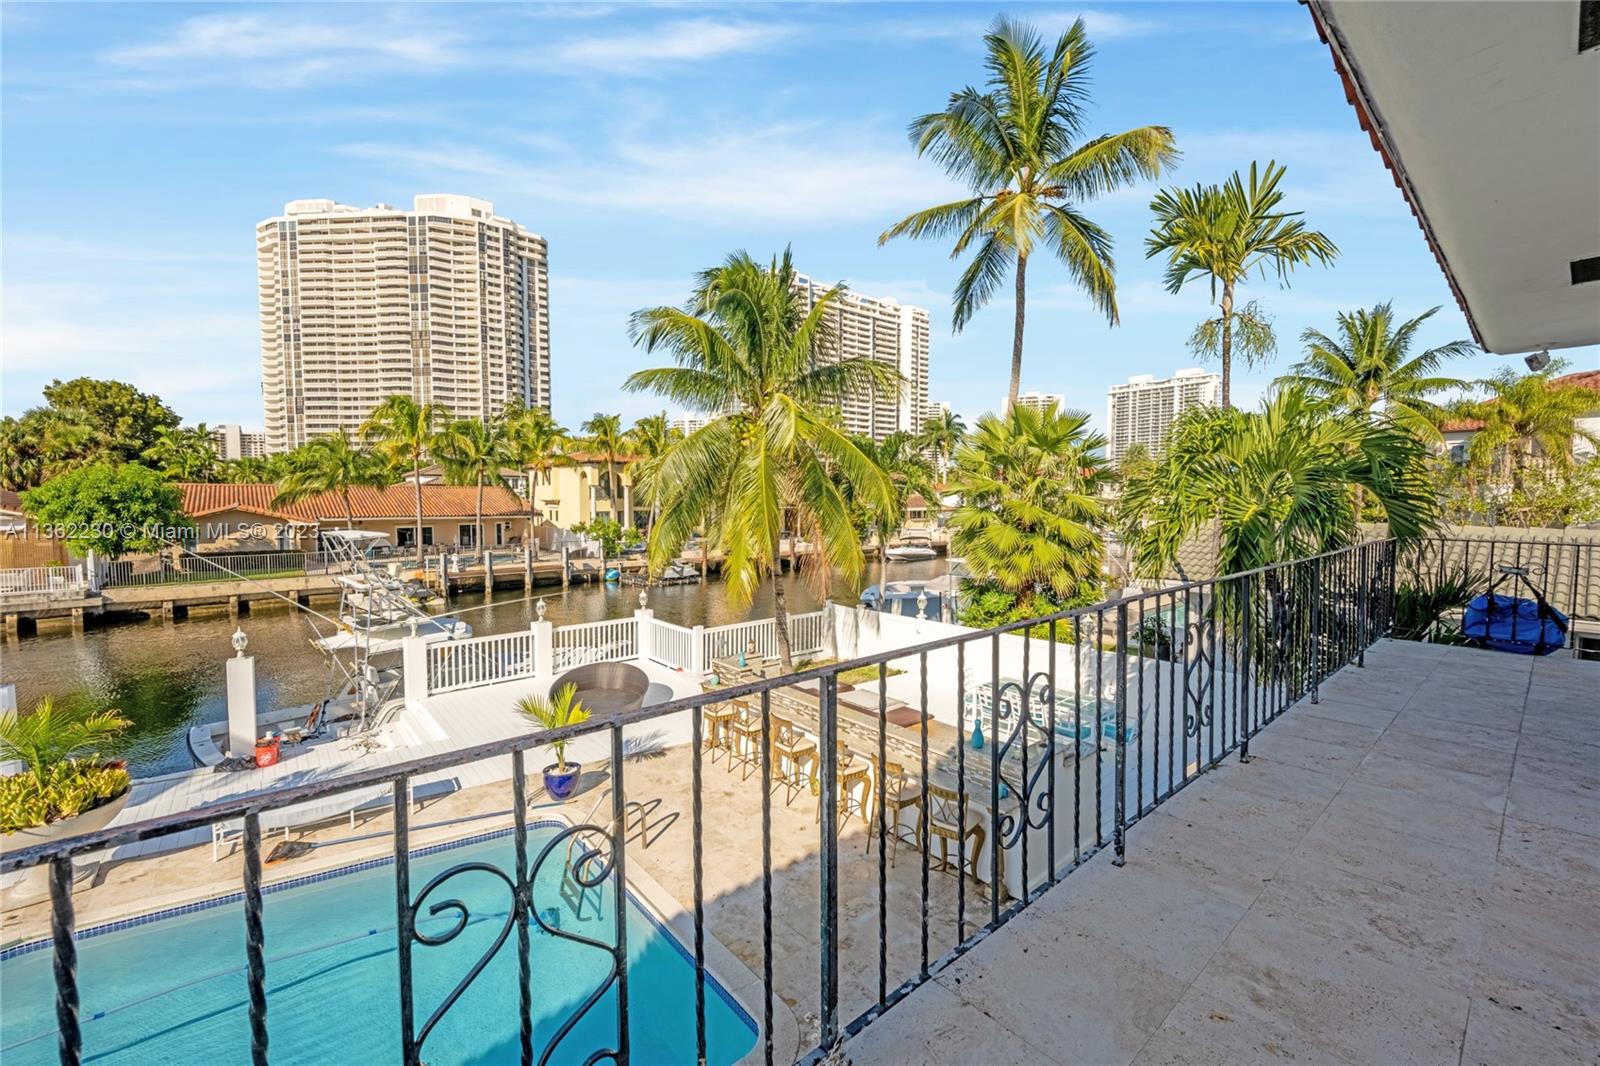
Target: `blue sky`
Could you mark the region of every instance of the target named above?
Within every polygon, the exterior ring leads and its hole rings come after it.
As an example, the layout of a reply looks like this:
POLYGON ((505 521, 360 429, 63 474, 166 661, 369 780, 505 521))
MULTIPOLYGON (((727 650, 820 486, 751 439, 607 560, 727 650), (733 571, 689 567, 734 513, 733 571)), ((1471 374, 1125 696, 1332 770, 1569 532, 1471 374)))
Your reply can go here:
MULTIPOLYGON (((960 267, 937 242, 875 243, 878 232, 910 211, 956 193, 932 162, 917 159, 903 132, 914 115, 940 108, 949 92, 981 78, 981 31, 1003 9, 1055 34, 1081 14, 1098 49, 1088 130, 1108 133, 1151 122, 1172 126, 1184 157, 1173 182, 1215 181, 1255 159, 1286 163, 1288 201, 1343 249, 1336 267, 1300 271, 1287 289, 1256 279, 1242 291, 1274 315, 1281 345, 1277 367, 1239 371, 1235 402, 1249 402, 1299 351, 1302 328, 1332 328, 1335 312, 1390 299, 1407 315, 1444 305, 1420 336, 1430 346, 1470 334, 1400 194, 1360 130, 1304 8, 1282 4, 923 5, 147 5, 5 5, 0 230, 4 243, 3 412, 20 413, 51 378, 85 374, 120 378, 163 395, 187 421, 262 423, 252 226, 296 197, 409 205, 414 193, 450 191, 481 197, 550 241, 554 409, 570 425, 601 409, 638 417, 661 404, 618 388, 629 372, 654 361, 631 348, 624 326, 632 309, 684 299, 692 274, 740 247, 765 257, 789 242, 807 273, 929 308, 933 325, 930 394, 970 416, 998 405, 1006 378, 1012 305, 998 298, 958 335, 951 332, 948 294, 960 267)), ((1107 385, 1194 364, 1183 343, 1210 299, 1202 284, 1170 296, 1143 252, 1151 187, 1138 187, 1086 207, 1116 238, 1121 326, 1111 329, 1048 261, 1031 268, 1023 388, 1057 392, 1103 419, 1107 385)), ((1509 363, 1488 354, 1457 366, 1463 376, 1484 376, 1509 363)), ((1593 348, 1566 353, 1576 366, 1596 365, 1593 348)))

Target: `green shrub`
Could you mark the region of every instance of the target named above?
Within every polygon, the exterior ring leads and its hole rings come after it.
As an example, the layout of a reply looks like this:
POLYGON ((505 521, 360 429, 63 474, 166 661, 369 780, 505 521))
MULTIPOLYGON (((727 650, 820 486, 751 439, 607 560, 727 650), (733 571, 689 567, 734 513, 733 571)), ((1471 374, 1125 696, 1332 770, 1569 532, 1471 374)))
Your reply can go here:
POLYGON ((75 760, 68 760, 48 766, 41 777, 27 772, 0 778, 0 833, 8 834, 80 815, 128 791, 131 781, 128 771, 119 765, 75 760))

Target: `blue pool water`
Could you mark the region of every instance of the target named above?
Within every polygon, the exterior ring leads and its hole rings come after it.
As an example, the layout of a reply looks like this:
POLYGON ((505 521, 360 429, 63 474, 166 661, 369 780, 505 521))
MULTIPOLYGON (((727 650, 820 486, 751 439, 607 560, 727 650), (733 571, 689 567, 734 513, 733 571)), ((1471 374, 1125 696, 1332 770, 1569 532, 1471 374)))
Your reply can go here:
MULTIPOLYGON (((387 1063, 400 1057, 394 866, 384 863, 271 891, 264 900, 271 1061, 275 1063, 387 1063)), ((84 938, 78 944, 85 1061, 138 1064, 248 1062, 249 1047, 243 905, 235 900, 84 938)), ((631 898, 628 913, 630 1034, 635 1062, 654 1064, 695 1061, 693 957, 631 898)), ((421 1057, 432 1066, 517 1062, 520 1053, 515 932, 427 1039, 421 1057)), ((509 909, 509 889, 491 873, 476 871, 455 875, 427 900, 461 899, 473 917, 466 930, 445 946, 413 946, 417 1027, 423 1022, 500 933, 509 909)), ((0 959, 0 1059, 8 1066, 57 1061, 49 948, 0 959)), ((608 971, 610 953, 545 934, 533 922, 531 960, 536 1055, 608 971)), ((562 929, 614 943, 611 882, 585 896, 580 917, 560 892, 563 845, 540 870, 533 897, 541 913, 556 908, 562 929)), ((713 983, 706 994, 708 1062, 732 1064, 754 1047, 758 1030, 750 1017, 713 983)), ((514 869, 514 839, 504 834, 414 855, 410 869, 414 895, 437 873, 466 861, 514 869)), ((581 1063, 594 1050, 617 1043, 615 990, 594 1006, 559 1046, 552 1063, 581 1063)), ((431 918, 423 907, 418 929, 438 934, 455 924, 450 911, 431 918)), ((559 829, 551 823, 530 830, 530 859, 559 829)))

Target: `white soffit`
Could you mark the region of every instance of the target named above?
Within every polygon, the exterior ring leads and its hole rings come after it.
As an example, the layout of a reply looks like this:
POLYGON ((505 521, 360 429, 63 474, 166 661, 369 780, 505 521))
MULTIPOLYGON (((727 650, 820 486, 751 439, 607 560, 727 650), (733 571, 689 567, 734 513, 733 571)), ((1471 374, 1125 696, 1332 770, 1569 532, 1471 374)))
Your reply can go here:
POLYGON ((1365 126, 1369 126, 1427 233, 1483 346, 1495 353, 1600 344, 1600 281, 1573 284, 1571 262, 1600 256, 1600 47, 1579 53, 1580 4, 1575 0, 1455 2, 1444 0, 1308 0, 1365 126))

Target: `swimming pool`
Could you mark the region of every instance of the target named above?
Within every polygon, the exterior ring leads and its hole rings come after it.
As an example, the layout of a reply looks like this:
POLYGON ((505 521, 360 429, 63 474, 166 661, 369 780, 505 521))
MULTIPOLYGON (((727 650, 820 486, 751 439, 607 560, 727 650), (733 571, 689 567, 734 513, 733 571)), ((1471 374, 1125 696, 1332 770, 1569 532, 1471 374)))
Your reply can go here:
MULTIPOLYGON (((399 1004, 393 864, 380 860, 271 887, 264 898, 270 1046, 273 1063, 389 1063, 399 1056, 399 1004)), ((249 1045, 243 903, 226 898, 84 932, 78 945, 84 1061, 137 1064, 247 1061, 249 1045)), ((694 973, 692 955, 630 895, 627 919, 630 1033, 635 1061, 653 1063, 695 1061, 694 973)), ((432 1066, 519 1061, 516 939, 514 933, 429 1037, 422 1056, 432 1066)), ((458 897, 473 917, 459 937, 443 946, 413 946, 416 1022, 419 1027, 499 933, 509 909, 508 888, 494 875, 471 871, 450 879, 427 902, 458 897)), ((25 945, 0 953, 0 1058, 9 1066, 57 1061, 50 950, 25 945)), ((605 977, 611 956, 600 950, 551 936, 530 922, 536 1055, 575 1008, 605 977)), ((539 872, 533 896, 539 909, 558 908, 561 928, 612 943, 612 889, 587 894, 580 917, 560 893, 560 860, 554 855, 539 872)), ((746 1011, 714 981, 708 981, 706 1000, 708 1062, 733 1064, 756 1046, 757 1027, 746 1011)), ((514 838, 503 832, 412 853, 411 882, 415 893, 434 875, 460 862, 483 862, 514 869, 514 838)), ((580 1064, 595 1048, 616 1046, 615 990, 583 1016, 551 1061, 580 1064)), ((563 827, 542 822, 529 830, 531 857, 563 827)), ((419 929, 437 934, 454 924, 450 912, 431 918, 425 906, 418 916, 419 929)))

